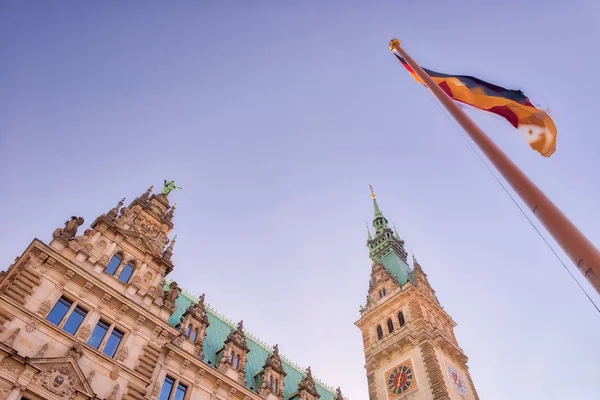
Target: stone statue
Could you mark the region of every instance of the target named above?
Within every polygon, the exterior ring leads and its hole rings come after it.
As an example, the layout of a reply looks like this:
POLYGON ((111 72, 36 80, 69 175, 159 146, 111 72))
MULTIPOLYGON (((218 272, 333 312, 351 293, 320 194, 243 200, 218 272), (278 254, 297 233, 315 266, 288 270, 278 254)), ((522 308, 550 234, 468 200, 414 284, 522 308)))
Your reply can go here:
POLYGON ((164 186, 161 192, 161 193, 165 195, 169 195, 172 191, 177 190, 177 189, 182 190, 182 188, 175 185, 175 181, 173 180, 170 181, 164 180, 164 186))
POLYGON ((171 303, 175 303, 175 302, 178 297, 181 290, 178 286, 178 284, 174 281, 169 285, 169 289, 166 291, 164 300, 171 303))
POLYGON ((72 216, 70 220, 65 222, 65 226, 63 229, 57 228, 53 233, 53 238, 59 237, 63 239, 68 241, 73 239, 77 232, 78 227, 84 223, 84 218, 80 217, 72 216))

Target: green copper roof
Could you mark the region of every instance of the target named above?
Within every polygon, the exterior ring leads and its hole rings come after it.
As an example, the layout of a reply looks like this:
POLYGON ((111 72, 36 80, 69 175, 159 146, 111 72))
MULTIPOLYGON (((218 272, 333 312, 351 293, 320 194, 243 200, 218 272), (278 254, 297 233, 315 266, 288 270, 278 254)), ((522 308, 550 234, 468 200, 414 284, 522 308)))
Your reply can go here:
MULTIPOLYGON (((226 320, 226 319, 207 306, 206 308, 210 325, 207 329, 207 334, 204 344, 204 362, 211 362, 211 366, 216 367, 217 363, 216 354, 223 346, 224 342, 231 331, 236 328, 235 324, 226 320)), ((255 382, 255 376, 261 371, 267 357, 272 351, 265 345, 245 332, 248 346, 250 350, 247 357, 246 372, 247 388, 254 387, 254 392, 259 388, 255 382)), ((299 367, 295 366, 283 357, 281 357, 284 370, 287 374, 284 380, 284 393, 286 400, 296 391, 299 383, 305 374, 299 367)), ((184 312, 193 303, 197 301, 183 291, 178 297, 176 301, 176 309, 169 319, 170 326, 176 326, 179 322, 184 312)), ((333 400, 335 397, 335 390, 327 387, 316 379, 315 380, 317 391, 321 395, 320 400, 333 400)))
POLYGON ((412 271, 409 265, 403 260, 394 252, 391 252, 381 257, 380 261, 383 265, 387 271, 389 271, 394 278, 396 278, 401 285, 404 285, 407 281, 412 280, 412 271))

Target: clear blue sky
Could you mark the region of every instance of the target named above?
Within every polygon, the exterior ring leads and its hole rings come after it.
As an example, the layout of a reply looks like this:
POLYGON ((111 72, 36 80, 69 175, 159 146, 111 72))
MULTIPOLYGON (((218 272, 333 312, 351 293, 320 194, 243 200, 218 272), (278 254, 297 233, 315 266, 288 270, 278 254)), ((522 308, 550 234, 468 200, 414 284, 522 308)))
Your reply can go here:
POLYGON ((361 336, 354 324, 366 295, 370 265, 365 244, 365 223, 373 217, 367 184, 374 185, 384 214, 395 223, 409 250, 415 252, 446 310, 458 324, 456 331, 481 399, 597 399, 600 392, 600 317, 513 204, 457 136, 429 94, 409 76, 388 51, 388 36, 400 38, 411 55, 426 67, 443 72, 473 74, 506 87, 523 89, 533 102, 549 108, 559 130, 557 152, 548 160, 538 155, 502 118, 471 112, 481 126, 565 212, 593 242, 600 246, 598 94, 597 72, 600 13, 598 1, 403 1, 386 2, 322 1, 286 2, 238 2, 236 7, 215 2, 101 1, 3 1, 0 5, 0 151, 2 268, 6 268, 34 237, 45 240, 72 215, 83 215, 87 225, 125 196, 130 200, 164 179, 175 179, 184 189, 171 195, 177 203, 175 269, 171 276, 193 293, 206 292, 207 301, 235 321, 243 318, 248 329, 301 365, 311 365, 317 377, 342 389, 353 400, 367 399, 361 336))

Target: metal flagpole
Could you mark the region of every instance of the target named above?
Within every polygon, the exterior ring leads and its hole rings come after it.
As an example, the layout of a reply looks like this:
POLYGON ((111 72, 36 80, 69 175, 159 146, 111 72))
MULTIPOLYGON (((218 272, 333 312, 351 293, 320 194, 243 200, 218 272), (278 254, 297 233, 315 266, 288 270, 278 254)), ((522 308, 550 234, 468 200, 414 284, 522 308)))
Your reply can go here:
POLYGON ((492 163, 548 231, 598 293, 600 294, 600 252, 579 230, 525 174, 500 149, 433 80, 404 50, 397 39, 392 39, 390 43, 390 50, 398 53, 405 60, 433 94, 456 120, 492 163))

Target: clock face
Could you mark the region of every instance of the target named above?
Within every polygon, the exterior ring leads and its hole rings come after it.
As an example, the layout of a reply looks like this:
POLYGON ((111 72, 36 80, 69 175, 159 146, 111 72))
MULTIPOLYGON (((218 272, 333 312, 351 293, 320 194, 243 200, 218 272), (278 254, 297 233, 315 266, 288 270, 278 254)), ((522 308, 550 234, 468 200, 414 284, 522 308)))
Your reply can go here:
POLYGON ((417 387, 411 361, 407 359, 406 361, 387 371, 385 375, 387 389, 389 397, 394 398, 398 396, 417 389, 417 387))
POLYGON ((458 392, 462 395, 467 395, 467 387, 461 375, 452 365, 448 364, 447 367, 447 372, 451 383, 458 392))

